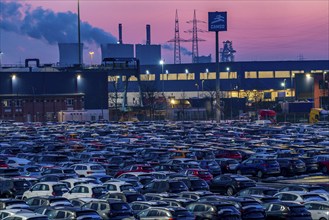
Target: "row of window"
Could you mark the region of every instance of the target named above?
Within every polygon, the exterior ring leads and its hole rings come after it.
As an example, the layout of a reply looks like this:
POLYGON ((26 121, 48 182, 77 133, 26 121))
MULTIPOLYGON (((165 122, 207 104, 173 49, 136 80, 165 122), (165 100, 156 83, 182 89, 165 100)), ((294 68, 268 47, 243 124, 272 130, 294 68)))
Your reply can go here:
MULTIPOLYGON (((292 71, 244 71, 244 78, 249 79, 255 79, 260 78, 258 79, 271 78, 294 78, 296 74, 302 74, 305 72, 297 69, 292 71)), ((167 73, 165 74, 160 74, 160 80, 195 80, 195 73, 167 73)), ((199 76, 200 76, 200 80, 216 80, 216 72, 201 72, 199 76)), ((237 79, 238 77, 237 72, 220 72, 220 79, 237 79)), ((156 74, 150 74, 140 74, 140 81, 156 81, 156 74)), ((109 76, 108 79, 109 82, 117 82, 122 77, 122 81, 126 81, 126 76, 109 76)), ((131 76, 128 81, 137 81, 137 78, 135 76, 131 76)))
POLYGON ((7 100, 2 100, 1 103, 3 107, 22 107, 22 103, 25 102, 33 102, 37 103, 42 102, 40 103, 47 102, 66 102, 67 106, 73 106, 73 105, 76 100, 72 98, 69 98, 65 100, 57 100, 33 99, 27 99, 21 100, 23 99, 7 100))

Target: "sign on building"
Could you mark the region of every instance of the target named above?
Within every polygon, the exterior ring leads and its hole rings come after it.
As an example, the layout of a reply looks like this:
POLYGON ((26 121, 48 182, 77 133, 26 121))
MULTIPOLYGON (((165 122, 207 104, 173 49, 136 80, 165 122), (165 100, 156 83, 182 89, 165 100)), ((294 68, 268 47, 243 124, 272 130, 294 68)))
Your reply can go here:
POLYGON ((227 12, 208 12, 208 31, 227 31, 227 12))

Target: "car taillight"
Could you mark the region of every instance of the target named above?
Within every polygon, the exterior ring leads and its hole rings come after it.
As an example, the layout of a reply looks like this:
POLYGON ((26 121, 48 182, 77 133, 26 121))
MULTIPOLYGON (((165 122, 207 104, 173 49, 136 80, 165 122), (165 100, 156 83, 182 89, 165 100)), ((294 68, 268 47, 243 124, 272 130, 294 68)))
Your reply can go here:
POLYGON ((261 166, 266 167, 270 166, 267 164, 261 164, 261 166))
POLYGON ((87 171, 87 174, 93 174, 93 172, 91 171, 87 171))
POLYGON ((54 192, 51 193, 53 194, 51 195, 56 196, 56 193, 54 192))
POLYGON ((92 194, 91 197, 94 198, 95 198, 95 194, 92 194))

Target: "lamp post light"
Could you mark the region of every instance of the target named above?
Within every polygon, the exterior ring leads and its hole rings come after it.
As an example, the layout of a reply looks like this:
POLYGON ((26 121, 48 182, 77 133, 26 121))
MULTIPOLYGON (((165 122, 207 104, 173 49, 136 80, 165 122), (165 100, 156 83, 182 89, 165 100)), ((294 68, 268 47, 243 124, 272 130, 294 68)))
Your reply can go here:
POLYGON ((90 61, 91 67, 93 64, 92 65, 93 61, 94 52, 92 51, 89 52, 90 57, 90 61))
POLYGON ((162 81, 162 93, 164 96, 164 60, 160 60, 159 63, 161 65, 161 69, 162 81))
POLYGON ((149 70, 146 70, 147 80, 149 80, 149 74, 150 74, 149 70))
POLYGON ((281 84, 281 85, 284 89, 284 103, 286 101, 285 96, 286 98, 286 79, 284 79, 284 80, 281 84))

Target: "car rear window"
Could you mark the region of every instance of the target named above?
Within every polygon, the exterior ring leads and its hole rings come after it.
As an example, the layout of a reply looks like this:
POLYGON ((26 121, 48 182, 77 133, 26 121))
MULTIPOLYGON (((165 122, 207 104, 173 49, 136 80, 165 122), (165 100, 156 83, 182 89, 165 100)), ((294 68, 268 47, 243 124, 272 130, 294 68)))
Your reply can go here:
POLYGON ((301 197, 305 200, 312 201, 316 200, 317 201, 326 201, 326 199, 320 196, 314 195, 302 195, 301 197))
POLYGON ((67 185, 65 184, 58 184, 53 186, 53 190, 56 192, 60 192, 63 188, 68 190, 67 187, 67 185))
POLYGON ((66 169, 62 171, 66 174, 75 174, 75 173, 74 169, 66 169))
POLYGON ((182 182, 171 182, 169 183, 170 187, 171 188, 186 188, 186 185, 182 182))
POLYGON ((277 190, 265 190, 264 193, 266 195, 272 196, 278 192, 277 190))
POLYGON ((30 187, 31 185, 31 183, 25 180, 21 180, 23 181, 14 181, 14 186, 17 187, 30 187))

